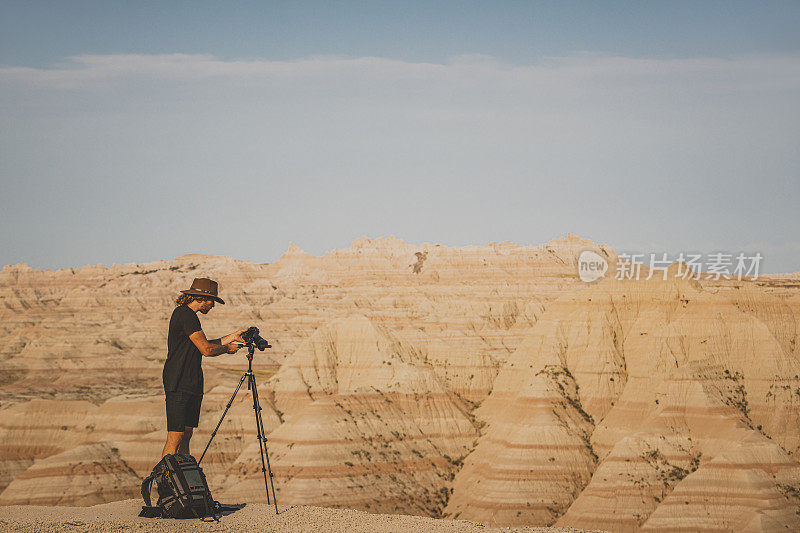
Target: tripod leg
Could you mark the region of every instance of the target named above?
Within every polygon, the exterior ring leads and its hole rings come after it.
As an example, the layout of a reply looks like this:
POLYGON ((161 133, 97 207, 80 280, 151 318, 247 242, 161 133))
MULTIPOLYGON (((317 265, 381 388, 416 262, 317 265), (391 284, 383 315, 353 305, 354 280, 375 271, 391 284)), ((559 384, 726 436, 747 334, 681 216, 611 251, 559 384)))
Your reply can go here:
POLYGON ((198 462, 198 466, 201 463, 209 447, 224 419, 244 381, 248 374, 244 373, 241 378, 226 407, 207 444, 198 462))
POLYGON ((264 447, 262 427, 260 423, 260 409, 254 375, 251 375, 248 382, 248 387, 252 392, 253 402, 253 406, 255 417, 257 433, 257 438, 259 442, 259 449, 262 466, 262 471, 264 478, 266 495, 268 505, 270 502, 270 498, 269 494, 266 470, 266 466, 264 458, 264 447))
POLYGON ((275 493, 273 475, 270 465, 265 434, 256 384, 255 376, 251 375, 250 380, 253 396, 255 413, 262 465, 262 471, 264 475, 265 487, 267 494, 267 503, 270 504, 269 489, 267 485, 267 470, 269 473, 269 484, 272 490, 272 500, 274 504, 276 516, 278 513, 277 501, 275 493))

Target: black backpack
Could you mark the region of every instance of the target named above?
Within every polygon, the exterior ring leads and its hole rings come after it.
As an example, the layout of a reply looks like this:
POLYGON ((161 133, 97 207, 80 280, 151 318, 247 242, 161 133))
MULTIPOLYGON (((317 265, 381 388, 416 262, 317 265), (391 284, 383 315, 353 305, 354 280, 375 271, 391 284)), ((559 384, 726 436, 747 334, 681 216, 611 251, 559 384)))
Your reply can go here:
POLYGON ((170 454, 163 457, 155 467, 150 475, 143 480, 141 487, 141 493, 145 504, 139 516, 151 517, 182 518, 217 516, 217 505, 211 495, 204 473, 193 456, 181 454, 170 454), (153 482, 156 483, 158 495, 156 506, 151 505, 150 493, 153 482))

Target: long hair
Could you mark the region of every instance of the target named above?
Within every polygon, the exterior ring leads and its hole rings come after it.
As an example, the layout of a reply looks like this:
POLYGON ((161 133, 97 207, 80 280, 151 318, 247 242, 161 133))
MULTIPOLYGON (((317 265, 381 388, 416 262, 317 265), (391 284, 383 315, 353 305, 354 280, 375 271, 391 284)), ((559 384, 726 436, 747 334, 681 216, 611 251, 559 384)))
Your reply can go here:
POLYGON ((188 304, 194 301, 202 301, 207 299, 203 296, 199 296, 187 294, 181 294, 176 300, 175 305, 178 306, 188 304))

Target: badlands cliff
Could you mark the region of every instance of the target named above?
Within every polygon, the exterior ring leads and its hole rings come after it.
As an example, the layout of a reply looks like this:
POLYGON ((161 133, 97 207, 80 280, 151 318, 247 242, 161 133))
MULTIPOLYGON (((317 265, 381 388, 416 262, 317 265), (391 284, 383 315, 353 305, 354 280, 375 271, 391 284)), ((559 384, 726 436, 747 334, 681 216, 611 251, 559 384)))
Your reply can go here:
MULTIPOLYGON (((176 294, 200 274, 219 279, 226 302, 201 319, 207 334, 224 334, 239 326, 257 325, 275 347, 255 359, 279 502, 472 520, 492 526, 552 525, 616 531, 695 529, 799 530, 800 522, 800 284, 794 275, 761 277, 757 280, 689 280, 675 276, 678 264, 648 280, 602 280, 587 285, 578 279, 574 258, 588 248, 614 263, 617 259, 612 249, 571 235, 537 247, 502 244, 453 248, 433 244, 411 245, 396 239, 359 239, 349 248, 314 257, 293 246, 275 263, 262 265, 220 257, 191 255, 148 264, 47 271, 7 265, 0 274, 0 505, 90 505, 136 497, 139 480, 150 471, 163 446, 164 419, 160 375, 165 353, 166 325, 176 294)), ((241 392, 203 464, 216 498, 231 502, 261 502, 263 491, 251 406, 241 392)), ((243 355, 204 360, 207 390, 192 450, 202 449, 246 364, 243 355)))

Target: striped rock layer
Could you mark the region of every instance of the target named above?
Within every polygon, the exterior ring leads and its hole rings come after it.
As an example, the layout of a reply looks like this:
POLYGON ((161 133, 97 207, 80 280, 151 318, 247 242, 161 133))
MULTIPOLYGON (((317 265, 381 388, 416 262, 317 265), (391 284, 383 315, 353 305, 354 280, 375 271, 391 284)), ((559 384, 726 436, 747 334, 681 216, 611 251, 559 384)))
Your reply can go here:
MULTIPOLYGON (((89 504, 131 497, 159 456, 164 436, 164 406, 159 377, 165 354, 166 323, 176 294, 198 275, 219 279, 226 302, 201 319, 210 337, 255 324, 275 347, 256 356, 255 366, 276 489, 280 503, 350 507, 372 511, 466 518, 491 525, 558 525, 611 530, 797 530, 800 492, 800 386, 797 339, 800 328, 800 285, 794 276, 773 276, 755 281, 684 279, 680 264, 647 279, 580 283, 574 258, 588 248, 615 264, 614 251, 571 235, 536 248, 503 244, 456 248, 426 244, 414 246, 395 239, 359 239, 349 248, 314 257, 292 245, 278 262, 262 265, 218 257, 193 255, 148 264, 47 271, 7 266, 0 275, 0 504, 89 504)), ((265 501, 251 397, 240 390, 203 463, 215 495, 228 501, 265 501)), ((206 392, 192 451, 199 456, 246 365, 239 355, 205 360, 206 392)))
POLYGON ((497 376, 493 390, 475 414, 486 424, 482 437, 457 476, 447 510, 460 518, 480 519, 493 526, 532 523, 599 528, 614 531, 692 529, 796 529, 800 524, 798 444, 800 437, 800 365, 794 347, 798 326, 796 297, 780 298, 765 291, 758 297, 753 287, 704 289, 698 282, 674 277, 680 266, 671 266, 664 281, 660 276, 638 281, 607 281, 573 290, 551 303, 497 376))

